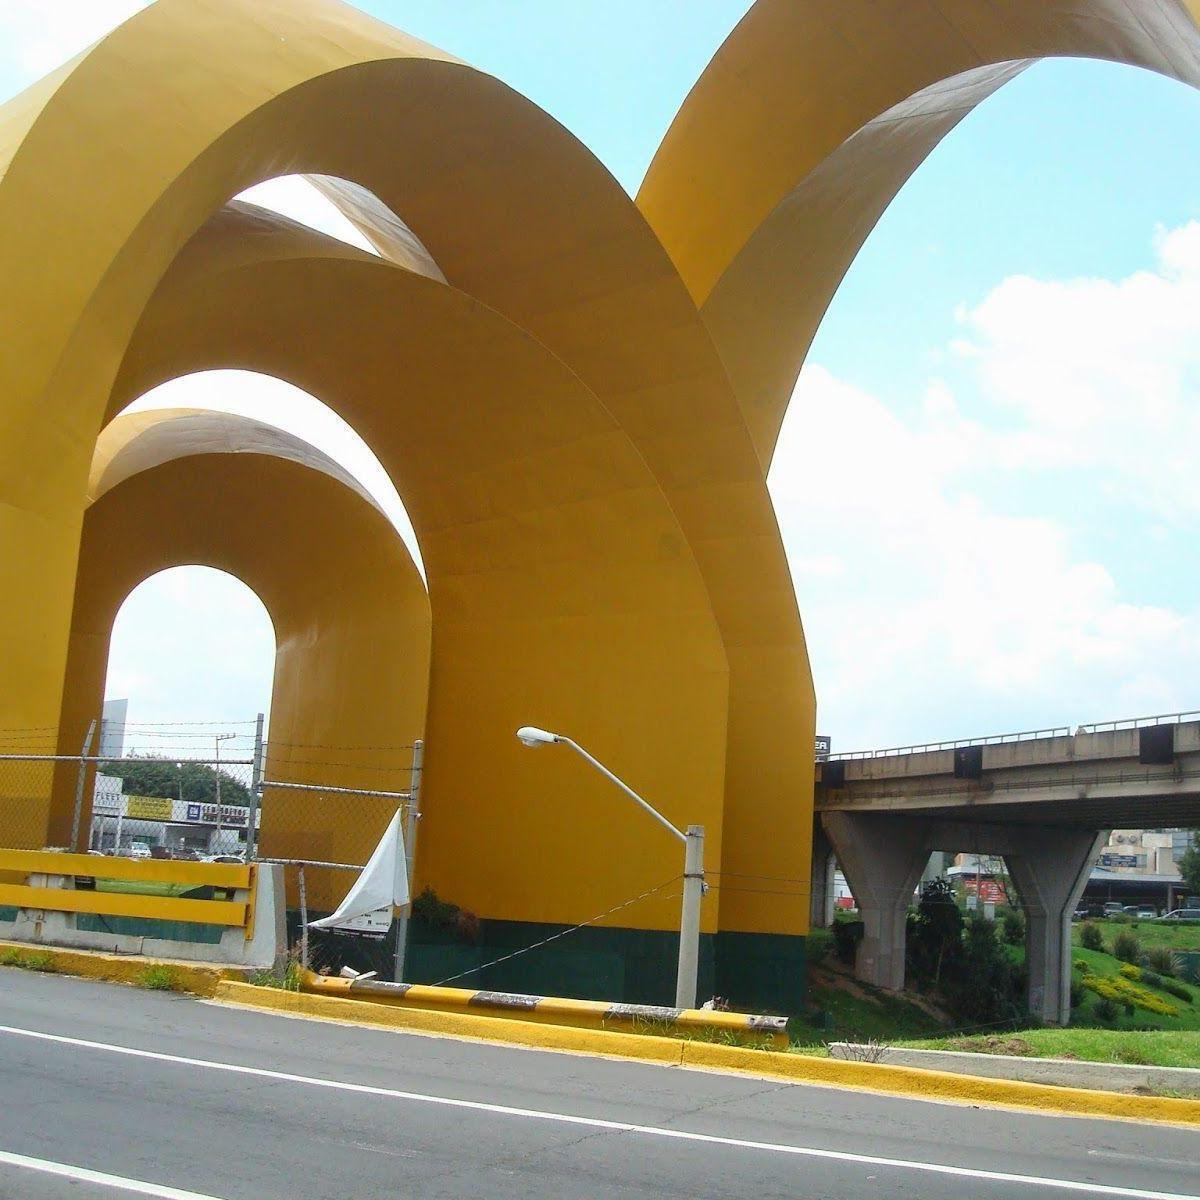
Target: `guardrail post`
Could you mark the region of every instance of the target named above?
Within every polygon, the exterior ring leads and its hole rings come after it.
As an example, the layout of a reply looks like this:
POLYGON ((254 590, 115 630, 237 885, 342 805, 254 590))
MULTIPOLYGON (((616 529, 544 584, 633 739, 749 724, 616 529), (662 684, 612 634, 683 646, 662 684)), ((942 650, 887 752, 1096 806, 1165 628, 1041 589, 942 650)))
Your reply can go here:
POLYGON ((76 851, 80 850, 79 840, 82 808, 88 763, 88 759, 96 729, 97 719, 93 718, 89 725, 80 754, 70 842, 70 849, 76 851))

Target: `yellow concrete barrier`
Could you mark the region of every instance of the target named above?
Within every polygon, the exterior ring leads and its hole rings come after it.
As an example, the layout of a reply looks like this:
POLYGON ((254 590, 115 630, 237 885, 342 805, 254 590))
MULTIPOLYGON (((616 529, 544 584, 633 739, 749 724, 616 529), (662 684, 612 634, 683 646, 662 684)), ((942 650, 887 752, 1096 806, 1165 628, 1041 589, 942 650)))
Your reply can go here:
POLYGON ((468 1012, 481 1017, 594 1030, 615 1030, 642 1034, 662 1033, 672 1037, 702 1036, 725 1039, 733 1043, 781 1049, 788 1047, 787 1018, 730 1012, 671 1008, 410 984, 398 984, 363 978, 326 977, 307 971, 302 974, 302 989, 318 995, 435 1012, 468 1012))
POLYGON ((35 882, 0 883, 0 905, 37 912, 81 913, 187 922, 245 929, 248 940, 253 930, 254 865, 200 863, 154 859, 140 860, 50 851, 0 850, 0 872, 35 882), (207 886, 246 893, 243 900, 214 900, 93 890, 96 879, 198 887, 207 886), (94 885, 79 887, 81 878, 94 885))

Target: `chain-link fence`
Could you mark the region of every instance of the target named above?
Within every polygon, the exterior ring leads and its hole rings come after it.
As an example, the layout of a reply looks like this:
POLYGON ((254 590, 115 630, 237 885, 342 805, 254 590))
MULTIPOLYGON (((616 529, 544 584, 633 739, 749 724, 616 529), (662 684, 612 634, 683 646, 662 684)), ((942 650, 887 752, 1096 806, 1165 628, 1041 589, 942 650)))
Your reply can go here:
POLYGON ((415 836, 415 792, 419 789, 420 743, 387 747, 331 747, 280 743, 269 755, 260 734, 176 731, 168 727, 141 727, 135 733, 137 753, 106 754, 93 752, 94 728, 76 754, 55 753, 53 732, 27 730, 0 736, 0 846, 18 848, 54 847, 112 855, 193 860, 272 860, 286 863, 292 907, 297 907, 297 869, 303 864, 311 869, 307 880, 313 912, 329 912, 346 892, 354 872, 364 865, 398 809, 403 812, 409 837, 415 836))

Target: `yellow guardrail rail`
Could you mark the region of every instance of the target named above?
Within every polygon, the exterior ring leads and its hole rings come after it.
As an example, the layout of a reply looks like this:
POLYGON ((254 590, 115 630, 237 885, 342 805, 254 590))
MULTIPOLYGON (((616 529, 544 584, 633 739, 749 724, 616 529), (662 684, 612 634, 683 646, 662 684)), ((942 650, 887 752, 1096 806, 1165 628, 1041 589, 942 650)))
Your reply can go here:
POLYGON ((198 863, 156 859, 131 859, 50 851, 0 850, 0 874, 7 876, 49 876, 205 887, 246 892, 247 900, 210 900, 28 884, 0 883, 0 905, 25 909, 181 921, 246 929, 247 939, 253 932, 254 865, 198 863))
POLYGON ((305 969, 301 976, 301 990, 314 994, 436 1012, 468 1012, 482 1016, 587 1029, 663 1033, 679 1036, 724 1035, 733 1043, 766 1044, 780 1050, 788 1045, 786 1017, 706 1010, 694 1010, 497 992, 379 981, 372 978, 327 977, 305 969))

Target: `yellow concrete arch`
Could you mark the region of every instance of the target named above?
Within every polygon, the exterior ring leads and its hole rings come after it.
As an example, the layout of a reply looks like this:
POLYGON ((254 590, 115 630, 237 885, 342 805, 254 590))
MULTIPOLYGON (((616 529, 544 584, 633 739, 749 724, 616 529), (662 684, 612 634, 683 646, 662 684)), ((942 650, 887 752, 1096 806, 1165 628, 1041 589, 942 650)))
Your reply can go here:
MULTIPOLYGON (((145 578, 174 565, 203 565, 226 571, 248 585, 264 603, 276 632, 269 771, 274 778, 392 789, 408 786, 407 753, 390 749, 422 736, 428 687, 431 618, 424 585, 394 528, 370 500, 347 485, 337 466, 279 438, 271 448, 247 453, 196 452, 186 444, 198 433, 192 417, 158 412, 153 432, 173 435, 176 453, 112 483, 89 508, 84 524, 61 722, 63 736, 80 732, 100 710, 113 623, 124 599, 145 578)), ((382 830, 356 818, 354 802, 307 797, 304 805, 278 793, 268 796, 263 825, 265 853, 337 861, 365 861, 382 830)), ((74 770, 59 793, 50 836, 62 845, 70 828, 74 770)), ((314 880, 314 906, 329 905, 348 880, 334 875, 314 880)), ((242 420, 224 417, 231 430, 242 420)), ((145 431, 128 443, 134 450, 145 431)), ((211 433, 212 413, 203 422, 211 433)))
MULTIPOLYGON (((111 400, 114 408, 172 376, 224 366, 271 373, 324 400, 362 435, 394 480, 417 532, 429 580, 433 635, 421 866, 448 896, 493 920, 536 923, 581 920, 678 873, 678 847, 620 807, 608 785, 567 756, 533 756, 515 741, 514 729, 533 720, 570 730, 642 787, 679 823, 705 823, 717 857, 722 839, 728 667, 706 589, 678 523, 636 447, 573 372, 520 329, 460 291, 380 261, 278 217, 235 204, 204 228, 165 278, 135 334, 111 400)), ((622 915, 628 928, 668 930, 677 922, 678 897, 669 890, 622 915)), ((706 904, 705 929, 715 932, 720 901, 716 892, 706 904)))
POLYGON ((832 5, 815 0, 758 0, 714 57, 669 129, 638 194, 638 203, 674 260, 720 349, 766 470, 801 362, 838 284, 877 219, 908 177, 953 126, 993 91, 1036 59, 1057 56, 1091 57, 1139 66, 1194 85, 1200 82, 1200 0, 1014 0, 999 6, 989 0, 848 0, 832 5))
MULTIPOLYGON (((564 456, 546 453, 511 490, 552 504, 525 533, 560 527, 542 555, 578 536, 595 551, 616 533, 647 556, 639 570, 575 578, 576 593, 606 588, 618 609, 643 584, 660 596, 679 587, 688 621, 632 642, 645 645, 638 681, 662 658, 672 664, 655 696, 633 688, 647 721, 622 723, 600 679, 613 642, 573 645, 595 671, 555 681, 555 656, 523 661, 538 694, 558 687, 576 698, 562 710, 580 736, 607 722, 621 766, 670 807, 678 794, 703 795, 686 816, 721 828, 720 868, 733 879, 720 899, 722 930, 759 958, 759 935, 804 933, 815 704, 805 646, 785 558, 754 446, 716 350, 683 284, 639 211, 589 152, 544 113, 497 81, 331 0, 159 0, 86 54, 50 88, 21 97, 0 124, 0 269, 5 280, 0 319, 30 330, 28 353, 0 365, 0 542, 8 553, 0 608, 0 648, 29 682, 20 695, 0 695, 3 724, 47 724, 59 702, 74 562, 89 456, 132 332, 152 292, 190 236, 228 196, 275 174, 300 173, 350 180, 403 220, 453 287, 438 319, 453 330, 470 295, 537 339, 541 360, 556 355, 611 422, 620 453, 578 475, 597 487, 590 524, 562 480, 564 456), (671 769, 645 738, 645 728, 689 729, 687 707, 712 704, 690 728, 697 754, 671 769), (630 495, 625 455, 650 468, 641 508, 623 507, 611 498, 630 495), (674 524, 654 545, 635 524, 651 508, 659 530, 664 502, 674 524), (725 791, 723 823, 707 818, 718 759, 725 791), (716 714, 714 672, 725 680, 727 714, 716 714), (681 677, 708 681, 696 694, 666 684, 681 677), (46 261, 30 263, 29 245, 49 247, 46 261), (783 897, 754 882, 786 880, 783 897)), ((537 582, 520 559, 481 571, 473 559, 489 547, 464 540, 448 577, 488 576, 495 586, 488 637, 537 582)), ((388 252, 377 207, 341 190, 333 198, 388 252)), ((455 361, 428 395, 450 413, 462 364, 455 361)), ((355 300, 366 326, 343 340, 376 336, 392 312, 355 300)), ((402 369, 393 359, 374 378, 376 420, 402 369)), ((509 708, 498 702, 459 711, 459 734, 509 708)), ((510 891, 515 911, 543 911, 527 878, 510 891)), ((472 410, 473 436, 502 438, 472 410)), ((465 658, 478 624, 458 632, 465 658)), ((481 760, 472 784, 486 790, 489 772, 481 760)), ((531 788, 549 777, 541 766, 525 777, 531 788)), ((304 297, 310 285, 302 269, 292 281, 304 297)))

